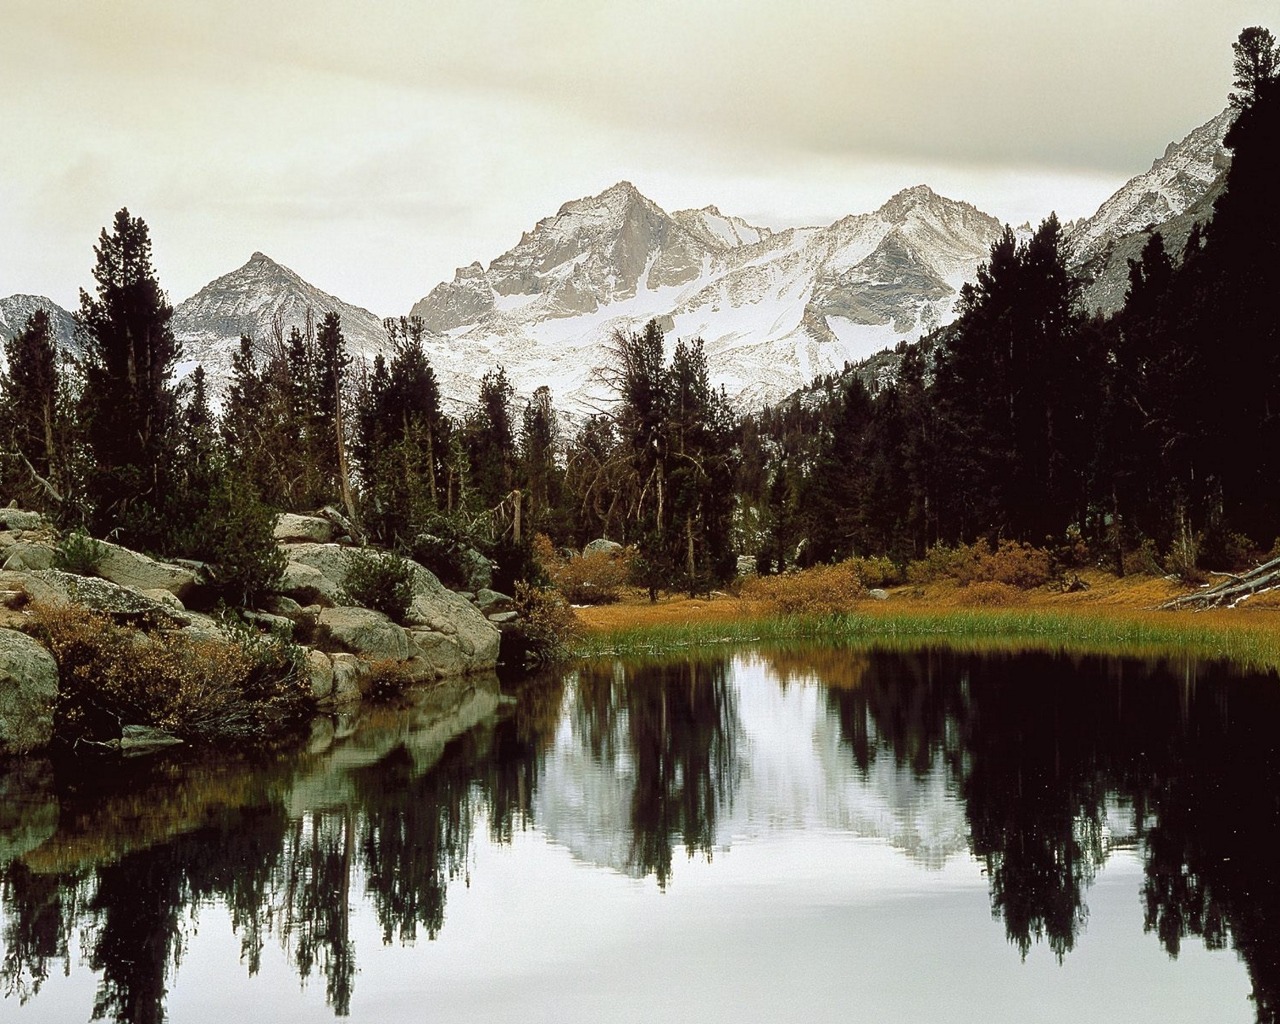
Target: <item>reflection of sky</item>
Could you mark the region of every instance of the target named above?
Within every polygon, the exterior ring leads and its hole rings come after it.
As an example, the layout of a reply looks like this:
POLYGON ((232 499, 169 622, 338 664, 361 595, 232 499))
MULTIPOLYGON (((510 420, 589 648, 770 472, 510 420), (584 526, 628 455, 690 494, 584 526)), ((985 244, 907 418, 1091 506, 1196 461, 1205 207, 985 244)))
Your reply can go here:
MULTIPOLYGON (((818 685, 778 685, 762 664, 735 662, 740 766, 735 798, 719 817, 714 859, 676 857, 669 887, 595 866, 625 863, 630 768, 620 760, 616 777, 590 759, 566 716, 547 762, 532 823, 505 846, 490 842, 486 821, 477 821, 465 872, 449 885, 444 927, 438 940, 387 946, 358 874, 353 878, 351 927, 357 965, 352 1021, 578 1022, 724 1021, 1027 1022, 1247 1022, 1254 1019, 1246 970, 1233 951, 1206 952, 1199 941, 1185 942, 1178 961, 1170 960, 1154 935, 1143 934, 1141 853, 1116 847, 1087 891, 1088 922, 1061 966, 1045 944, 1034 944, 1024 964, 991 911, 988 878, 963 848, 964 814, 937 767, 918 786, 883 757, 864 780, 854 768, 818 685)), ((186 926, 182 963, 170 982, 170 1021, 332 1021, 320 975, 300 982, 286 952, 268 938, 259 975, 249 979, 224 906, 201 906, 186 926)), ((59 1022, 86 1019, 97 977, 75 968, 68 979, 55 971, 38 997, 20 1010, 11 999, 0 1004, 6 1021, 59 1022)), ((1108 829, 1122 840, 1131 829, 1131 812, 1109 807, 1108 829)))
MULTIPOLYGON (((835 718, 828 713, 826 689, 816 683, 779 687, 776 676, 761 660, 737 658, 731 667, 739 734, 734 745, 740 761, 729 801, 718 808, 714 846, 718 849, 776 832, 829 829, 886 840, 933 868, 966 848, 964 810, 939 762, 920 780, 885 756, 877 758, 864 778, 857 768, 835 718)), ((627 754, 625 714, 618 717, 615 737, 603 764, 595 759, 568 701, 538 786, 535 820, 554 841, 563 844, 583 861, 627 871, 630 838, 627 828, 635 776, 627 754)))
MULTIPOLYGON (((885 844, 831 833, 774 834, 738 845, 712 862, 680 863, 675 886, 660 894, 655 884, 584 867, 536 830, 517 834, 511 848, 478 843, 469 886, 451 886, 446 926, 438 941, 384 948, 372 913, 360 907, 352 919, 360 969, 350 1018, 354 1021, 546 1022, 777 1021, 974 1022, 1099 1022, 1205 1024, 1253 1020, 1246 971, 1231 952, 1207 953, 1197 941, 1171 962, 1153 936, 1143 936, 1139 898, 1141 863, 1128 853, 1115 854, 1089 892, 1090 920, 1081 942, 1060 967, 1046 946, 1034 947, 1024 965, 989 912, 986 879, 969 858, 953 858, 939 871, 923 871, 885 844)), ((311 978, 299 1000, 297 978, 276 946, 268 944, 260 977, 246 982, 224 911, 202 911, 200 930, 170 992, 170 1020, 331 1021, 320 978, 311 978)), ((58 1014, 52 998, 64 980, 56 977, 30 1008, 49 1021, 83 1019, 84 1000, 58 1014)))

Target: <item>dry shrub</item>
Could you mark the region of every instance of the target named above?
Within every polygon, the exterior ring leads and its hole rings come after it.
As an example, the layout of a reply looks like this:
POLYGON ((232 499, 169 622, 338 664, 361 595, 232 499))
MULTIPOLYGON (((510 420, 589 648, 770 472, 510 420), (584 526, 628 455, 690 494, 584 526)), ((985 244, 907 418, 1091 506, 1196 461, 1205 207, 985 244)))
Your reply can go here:
POLYGON ((864 586, 868 588, 881 588, 898 585, 906 580, 903 570, 887 557, 879 556, 877 557, 856 557, 847 560, 846 564, 851 565, 864 586))
POLYGON ((1052 558, 1048 551, 1011 540, 1001 540, 994 552, 987 552, 979 556, 974 565, 974 574, 970 582, 996 582, 1023 589, 1029 589, 1046 584, 1053 578, 1052 558))
POLYGON ((803 570, 774 576, 754 577, 743 582, 742 597, 761 602, 776 612, 784 614, 832 614, 846 611, 854 602, 868 596, 854 560, 832 565, 819 565, 803 570))
POLYGON ((1022 589, 1028 589, 1046 584, 1054 577, 1053 557, 1048 551, 1012 540, 1001 540, 994 551, 983 541, 951 548, 938 545, 928 550, 924 559, 913 562, 907 568, 907 579, 914 583, 925 583, 947 578, 955 579, 962 587, 985 582, 995 582, 1022 589))
POLYGON ((939 543, 927 549, 924 557, 908 564, 906 571, 907 581, 914 584, 930 583, 943 579, 958 579, 972 571, 971 567, 986 550, 985 545, 948 547, 939 543))
POLYGON ((532 543, 533 555, 555 587, 569 603, 581 605, 609 604, 617 602, 630 575, 634 551, 629 547, 617 552, 598 552, 579 557, 563 558, 555 550, 546 534, 538 534, 532 543))
POLYGON ((512 630, 515 637, 517 660, 526 668, 536 665, 554 663, 568 658, 571 641, 580 634, 580 623, 562 595, 554 589, 536 587, 524 581, 516 581, 514 599, 517 618, 512 630))
POLYGON ((369 664, 369 674, 363 688, 366 698, 376 701, 392 701, 404 694, 413 681, 413 675, 405 663, 395 659, 374 659, 369 664))
POLYGON ((957 598, 963 605, 978 607, 1001 607, 1026 603, 1027 597, 1024 591, 1013 585, 997 581, 977 581, 958 591, 957 598))
POLYGON ((55 721, 58 734, 68 739, 113 738, 124 724, 149 725, 189 739, 266 737, 293 723, 304 708, 310 692, 299 669, 299 649, 278 637, 265 637, 246 628, 235 629, 227 641, 193 638, 177 632, 146 632, 118 624, 108 616, 74 605, 58 607, 36 606, 32 633, 51 650, 59 669, 60 685, 55 721))

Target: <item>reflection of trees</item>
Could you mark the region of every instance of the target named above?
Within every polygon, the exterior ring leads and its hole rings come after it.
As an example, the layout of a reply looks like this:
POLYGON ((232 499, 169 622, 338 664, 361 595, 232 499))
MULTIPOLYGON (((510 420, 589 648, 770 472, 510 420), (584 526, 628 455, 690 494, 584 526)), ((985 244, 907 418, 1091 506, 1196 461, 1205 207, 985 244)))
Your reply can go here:
POLYGON ((1145 851, 1145 924, 1176 957, 1183 937, 1198 936, 1212 949, 1231 943, 1250 969, 1259 1024, 1280 1021, 1280 798, 1280 751, 1273 740, 1280 699, 1275 680, 1233 680, 1221 666, 1207 674, 1188 664, 1176 676, 1167 665, 1037 654, 975 656, 943 651, 908 654, 873 652, 856 688, 833 687, 827 697, 856 764, 865 771, 880 751, 892 751, 896 762, 920 771, 942 752, 965 804, 972 852, 986 860, 994 912, 1003 919, 1011 942, 1025 955, 1034 941, 1046 941, 1060 957, 1072 948, 1087 917, 1085 893, 1108 854, 1104 825, 1107 800, 1133 805, 1145 851))
MULTIPOLYGON (((971 848, 989 871, 992 908, 1023 955, 1041 940, 1061 957, 1074 946, 1087 916, 1086 891, 1108 854, 1106 806, 1131 805, 1144 854, 1146 926, 1173 956, 1188 936, 1235 949, 1249 968, 1259 1024, 1280 1024, 1280 748, 1274 738, 1280 703, 1276 680, 1241 680, 1126 662, 1047 655, 966 655, 935 650, 909 654, 869 652, 852 661, 816 661, 806 676, 803 656, 791 651, 784 665, 788 678, 836 676, 825 697, 854 763, 865 772, 881 757, 921 778, 942 762, 965 806, 971 848)), ((127 808, 174 798, 171 816, 163 808, 130 839, 118 820, 96 844, 85 808, 102 803, 105 783, 62 795, 62 827, 75 828, 75 860, 46 859, 39 871, 20 859, 0 868, 4 923, 0 986, 21 1002, 37 994, 53 963, 67 962, 70 936, 79 932, 87 961, 100 975, 93 1016, 137 1023, 164 1020, 165 998, 198 906, 219 902, 228 908, 248 972, 256 974, 267 941, 280 941, 299 976, 320 975, 335 1013, 350 1010, 357 965, 349 918, 357 900, 367 899, 387 942, 437 936, 443 926, 449 885, 464 871, 481 814, 494 841, 507 841, 531 819, 542 760, 562 719, 563 682, 551 679, 529 689, 511 717, 459 737, 427 771, 410 745, 391 748, 370 764, 344 773, 333 805, 292 817, 284 810, 285 781, 263 774, 250 780, 161 779, 142 801, 126 782, 127 808), (158 824, 171 820, 178 834, 165 840, 158 824)), ((623 671, 616 666, 585 668, 577 674, 568 721, 591 760, 630 777, 623 813, 632 868, 668 884, 675 844, 711 856, 718 821, 733 798, 741 746, 736 692, 723 662, 690 662, 623 671)))
POLYGON ((1199 685, 1188 693, 1186 705, 1175 709, 1176 742, 1155 748, 1159 754, 1142 797, 1152 822, 1146 832, 1147 856, 1144 896, 1147 930, 1154 931, 1170 955, 1177 956, 1182 938, 1199 935, 1211 948, 1223 947, 1228 939, 1249 968, 1259 1024, 1272 1024, 1280 1019, 1280 798, 1280 755, 1274 735, 1280 702, 1274 677, 1231 687, 1199 685))
POLYGON ((18 998, 21 1005, 37 994, 48 976, 50 963, 60 959, 69 970, 69 939, 78 915, 79 880, 76 876, 64 877, 34 872, 17 860, 0 871, 0 898, 7 912, 3 937, 4 956, 0 964, 0 995, 18 998))
POLYGON ((712 856, 718 811, 731 801, 736 771, 738 720, 735 695, 724 661, 688 661, 623 669, 618 665, 599 664, 581 668, 576 678, 575 731, 584 738, 593 760, 617 768, 628 764, 633 774, 630 810, 630 867, 642 874, 653 874, 663 888, 671 877, 674 842, 682 842, 688 853, 712 856))
MULTIPOLYGON (((89 967, 100 974, 93 1018, 145 1024, 165 1020, 165 998, 172 972, 181 964, 186 934, 199 906, 221 901, 229 910, 249 974, 257 973, 267 937, 281 942, 300 978, 317 972, 324 980, 327 1001, 338 1016, 349 1013, 357 966, 350 919, 361 879, 386 941, 412 941, 421 927, 434 939, 443 925, 447 886, 465 864, 477 814, 485 813, 496 840, 507 838, 529 811, 541 734, 518 714, 492 728, 480 727, 452 742, 429 772, 419 769, 407 748, 397 746, 373 763, 349 773, 353 798, 333 810, 318 810, 290 819, 278 800, 279 787, 251 788, 260 801, 207 809, 205 825, 127 853, 90 869, 39 874, 16 861, 0 870, 0 892, 5 918, 0 979, 6 992, 24 1001, 37 993, 53 962, 67 959, 68 937, 79 928, 89 967)), ((66 797, 65 818, 77 818, 71 796, 66 797)))

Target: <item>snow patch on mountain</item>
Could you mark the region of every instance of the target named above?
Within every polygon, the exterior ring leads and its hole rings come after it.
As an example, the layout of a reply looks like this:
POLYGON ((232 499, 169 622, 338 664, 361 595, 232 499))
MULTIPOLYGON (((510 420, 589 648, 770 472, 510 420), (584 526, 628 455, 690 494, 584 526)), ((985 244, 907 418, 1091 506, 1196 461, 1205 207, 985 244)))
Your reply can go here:
POLYGON ((740 402, 754 406, 781 398, 812 378, 950 320, 961 285, 972 278, 1002 229, 998 221, 969 205, 941 197, 923 185, 901 191, 875 212, 844 218, 828 226, 771 231, 725 215, 714 207, 668 214, 625 181, 598 195, 567 203, 486 267, 473 262, 412 307, 437 336, 428 347, 443 383, 501 362, 519 393, 549 383, 558 404, 579 413, 609 400, 598 374, 614 331, 634 331, 656 318, 671 338, 704 338, 712 380, 740 402))
POLYGON ((1237 112, 1229 107, 1176 143, 1171 142, 1147 171, 1132 178, 1101 205, 1095 214, 1070 226, 1066 238, 1070 265, 1085 279, 1084 304, 1092 311, 1110 312, 1121 308, 1127 286, 1128 260, 1139 255, 1151 231, 1160 230, 1170 254, 1179 255, 1194 223, 1211 217, 1213 200, 1221 190, 1232 157, 1222 141, 1237 112))
MULTIPOLYGON (((79 349, 75 337, 75 320, 73 314, 46 297, 24 294, 17 294, 0 298, 0 341, 8 341, 25 329, 29 317, 38 310, 43 310, 49 315, 55 345, 62 351, 74 354, 79 349)), ((7 369, 7 363, 2 345, 0 345, 0 369, 7 369)))
POLYGON ((371 356, 386 349, 386 335, 380 318, 367 310, 347 303, 307 283, 298 274, 256 251, 245 265, 211 282, 176 307, 171 324, 174 334, 183 347, 183 368, 202 363, 217 393, 229 382, 231 362, 243 333, 253 337, 260 346, 269 347, 286 338, 293 326, 305 331, 309 319, 316 327, 329 311, 339 314, 348 351, 357 356, 371 356))

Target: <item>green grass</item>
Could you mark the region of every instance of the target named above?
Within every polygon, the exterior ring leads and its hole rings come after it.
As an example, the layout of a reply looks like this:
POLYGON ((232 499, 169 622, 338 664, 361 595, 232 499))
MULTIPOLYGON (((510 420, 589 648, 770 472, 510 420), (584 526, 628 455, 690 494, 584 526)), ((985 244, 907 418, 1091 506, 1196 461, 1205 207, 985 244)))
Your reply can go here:
POLYGON ((801 641, 843 646, 907 649, 942 645, 964 650, 1034 649, 1089 654, 1159 657, 1178 655, 1230 660, 1250 669, 1280 669, 1280 630, 1257 626, 1235 627, 1180 614, 1131 616, 1096 614, 1082 615, 1016 610, 963 610, 934 613, 773 617, 730 622, 648 626, 587 634, 577 643, 574 654, 583 658, 660 656, 723 645, 777 645, 801 641))

